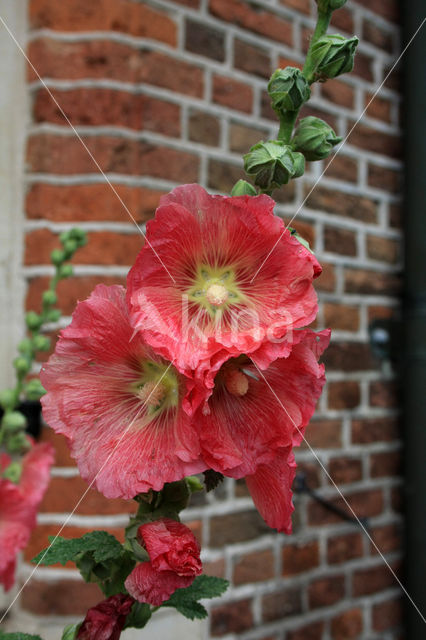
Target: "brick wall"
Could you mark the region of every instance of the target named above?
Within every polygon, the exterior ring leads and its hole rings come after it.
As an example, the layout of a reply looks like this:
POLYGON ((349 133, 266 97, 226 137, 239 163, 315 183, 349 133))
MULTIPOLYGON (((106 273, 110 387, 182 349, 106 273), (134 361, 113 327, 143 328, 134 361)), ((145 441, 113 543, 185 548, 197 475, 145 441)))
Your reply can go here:
MULTIPOLYGON (((85 1, 29 0, 28 56, 139 224, 152 216, 160 195, 179 183, 196 181, 215 192, 227 192, 241 175, 241 154, 259 139, 276 136, 277 125, 265 91, 267 77, 278 65, 301 65, 314 23, 314 3, 310 0, 149 0, 113 0, 85 1)), ((317 325, 333 327, 333 342, 326 355, 329 382, 307 436, 315 452, 358 516, 369 517, 371 536, 392 567, 398 571, 401 559, 400 450, 397 386, 392 370, 371 355, 367 329, 373 319, 393 317, 398 312, 401 260, 400 176, 400 94, 395 70, 318 185, 309 192, 324 167, 321 162, 308 165, 307 174, 278 193, 277 212, 288 220, 307 197, 294 225, 310 241, 325 269, 318 283, 321 308, 317 325)), ((256 513, 243 483, 226 481, 215 494, 196 501, 186 516, 202 542, 208 572, 227 577, 233 583, 225 598, 213 604, 209 629, 200 630, 204 638, 238 638, 254 640, 347 640, 351 638, 400 640, 400 591, 374 547, 358 527, 342 520, 305 495, 296 495, 293 536, 273 534, 256 513)), ((122 283, 142 243, 138 230, 31 69, 27 70, 32 122, 27 141, 25 271, 28 307, 33 307, 50 271, 49 254, 60 232, 76 222, 89 232, 89 244, 75 256, 75 277, 59 286, 59 299, 68 316, 77 300, 86 297, 97 282, 122 283)), ((399 45, 397 0, 348 0, 347 6, 334 14, 332 29, 361 38, 354 74, 316 86, 307 113, 325 118, 342 137, 348 133, 396 58, 399 45)), ((20 610, 39 615, 48 624, 49 616, 79 616, 100 597, 95 586, 78 583, 72 567, 39 570, 24 590, 20 610)), ((42 507, 39 526, 25 555, 27 563, 75 506, 86 487, 69 458, 62 439, 45 430, 42 438, 56 442, 58 455, 52 483, 42 507)), ((133 506, 118 500, 108 501, 91 489, 72 515, 62 535, 80 535, 87 527, 105 528, 119 534, 133 506)), ((310 485, 337 504, 343 502, 311 451, 304 445, 297 457, 310 485)), ((23 566, 22 575, 29 575, 29 565, 23 566)))

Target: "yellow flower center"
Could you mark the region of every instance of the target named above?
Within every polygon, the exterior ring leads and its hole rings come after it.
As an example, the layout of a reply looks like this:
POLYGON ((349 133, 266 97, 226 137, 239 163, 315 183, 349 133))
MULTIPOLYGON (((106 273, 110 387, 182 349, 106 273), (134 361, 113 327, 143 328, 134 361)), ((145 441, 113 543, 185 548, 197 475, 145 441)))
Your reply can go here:
POLYGON ((138 382, 134 384, 132 390, 145 406, 148 416, 153 416, 164 410, 172 408, 177 406, 179 402, 179 383, 176 371, 172 366, 162 363, 147 360, 142 362, 142 374, 138 382))
POLYGON ((211 284, 206 291, 206 297, 209 303, 215 306, 220 306, 227 301, 228 297, 228 291, 226 287, 221 284, 211 284))
POLYGON ((236 279, 235 270, 231 267, 211 267, 210 265, 202 264, 198 268, 193 281, 193 284, 186 292, 190 301, 196 303, 205 309, 211 317, 215 317, 218 312, 222 312, 229 307, 233 305, 237 305, 248 301, 236 279))

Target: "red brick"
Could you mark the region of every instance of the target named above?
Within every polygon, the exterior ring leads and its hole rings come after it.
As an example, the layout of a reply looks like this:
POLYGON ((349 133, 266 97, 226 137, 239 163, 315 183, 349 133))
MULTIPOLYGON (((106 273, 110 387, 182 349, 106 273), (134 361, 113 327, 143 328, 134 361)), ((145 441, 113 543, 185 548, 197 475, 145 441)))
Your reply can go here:
POLYGON ((367 108, 366 114, 373 118, 387 122, 391 122, 391 101, 385 98, 380 97, 370 93, 367 93, 365 97, 365 105, 367 108))
MULTIPOLYGON (((306 438, 313 449, 329 449, 340 448, 342 445, 341 433, 342 433, 341 421, 337 420, 324 420, 313 420, 307 428, 306 438)), ((302 441, 301 448, 307 448, 306 444, 302 441)))
POLYGON ((225 574, 225 562, 223 558, 217 559, 219 560, 208 562, 203 562, 203 572, 207 575, 219 577, 224 578, 225 574))
POLYGON ((308 588, 308 593, 309 607, 313 609, 332 605, 343 599, 345 595, 345 591, 344 576, 339 575, 327 578, 319 579, 312 581, 308 588))
POLYGON ((361 533, 351 533, 353 534, 340 535, 329 539, 327 543, 327 559, 329 564, 336 564, 345 563, 353 559, 361 557, 363 554, 363 539, 361 533))
POLYGON ((333 177, 333 178, 350 182, 356 183, 358 179, 358 164, 356 160, 343 156, 339 153, 328 160, 325 169, 327 177, 333 177))
POLYGON ((323 357, 323 361, 328 369, 333 370, 346 371, 350 372, 361 371, 377 368, 372 356, 370 345, 365 343, 355 342, 332 342, 326 351, 323 357))
MULTIPOLYGON (((354 572, 352 580, 352 593, 354 597, 369 595, 389 588, 397 584, 396 581, 388 567, 381 561, 378 566, 366 569, 359 570, 354 572)), ((395 572, 396 567, 394 562, 392 567, 395 572)))
POLYGON ((234 585, 239 585, 252 582, 266 581, 274 578, 275 573, 274 568, 274 558, 272 550, 265 550, 247 554, 236 559, 234 567, 233 579, 234 585))
POLYGON ((397 320, 399 311, 397 307, 385 306, 376 305, 372 305, 368 307, 368 320, 369 324, 377 319, 391 319, 393 318, 397 320))
POLYGON ((263 534, 270 533, 270 530, 261 517, 256 511, 252 510, 232 514, 212 517, 210 521, 210 547, 220 547, 235 543, 254 539, 263 534))
POLYGON ((235 68, 250 74, 259 76, 265 78, 269 78, 272 72, 271 59, 268 51, 264 49, 237 39, 234 42, 234 64, 235 68))
MULTIPOLYGON (((397 523, 393 524, 376 527, 370 531, 371 536, 379 551, 383 554, 389 553, 393 551, 400 550, 402 547, 403 542, 402 531, 402 524, 397 523)), ((379 553, 373 544, 370 544, 370 552, 373 554, 379 553)))
MULTIPOLYGON (((128 82, 153 84, 181 94, 202 97, 204 87, 203 72, 199 67, 159 52, 136 48, 112 41, 96 40, 72 43, 43 38, 31 42, 28 49, 29 59, 42 77, 66 79, 93 78, 106 78, 128 82)), ((28 75, 30 80, 37 79, 31 68, 28 75)))
POLYGON ((222 160, 210 159, 208 166, 208 186, 215 191, 221 191, 225 193, 230 193, 235 183, 240 179, 248 177, 243 170, 242 166, 235 165, 220 161, 222 160))
POLYGON ((323 640, 324 622, 320 621, 299 628, 295 630, 288 632, 286 636, 287 640, 323 640))
POLYGON ((328 383, 328 405, 330 409, 353 409, 359 405, 360 401, 360 390, 359 383, 355 381, 341 381, 339 382, 334 382, 328 383))
POLYGON ((382 407, 386 408, 393 407, 398 407, 399 403, 399 390, 396 381, 377 381, 370 383, 370 405, 374 407, 382 407))
POLYGON ((292 27, 290 23, 285 21, 272 13, 260 7, 251 6, 246 3, 239 0, 210 0, 209 7, 210 12, 216 17, 241 27, 246 30, 255 32, 268 38, 292 46, 292 27))
POLYGON ((344 272, 345 276, 345 291, 349 293, 363 294, 396 295, 400 294, 401 286, 401 279, 398 274, 377 272, 372 270, 356 269, 347 268, 344 272))
POLYGON ((289 588, 265 595, 262 597, 262 618, 264 622, 271 622, 297 614, 301 613, 302 608, 301 597, 301 591, 297 588, 289 588))
POLYGON ((75 461, 71 458, 68 445, 65 436, 55 433, 51 428, 43 427, 41 431, 40 440, 43 442, 50 442, 55 447, 55 459, 54 466, 61 467, 71 467, 75 466, 75 461))
POLYGON ((250 148, 252 146, 261 140, 267 138, 267 131, 260 129, 246 126, 241 124, 231 123, 229 129, 229 147, 231 151, 239 153, 246 153, 250 148))
POLYGON ((310 1, 308 0, 280 0, 280 3, 284 6, 289 7, 298 11, 302 12, 306 14, 310 14, 310 1))
POLYGON ((175 3, 193 8, 199 8, 200 2, 200 0, 170 0, 170 1, 175 3))
POLYGON ((387 418, 358 419, 353 421, 352 426, 352 442, 356 444, 368 444, 378 442, 388 442, 396 439, 400 436, 397 419, 390 417, 385 417, 387 418))
POLYGON ((253 101, 253 92, 250 86, 241 82, 224 77, 225 76, 214 75, 213 80, 213 102, 229 108, 249 113, 252 111, 253 101))
POLYGON ((356 482, 362 479, 362 460, 348 457, 338 457, 331 460, 329 464, 329 472, 333 481, 338 485, 356 482))
POLYGON ((360 323, 359 312, 359 308, 355 306, 333 303, 324 303, 324 319, 325 325, 331 327, 336 330, 350 331, 355 332, 359 330, 360 323))
POLYGON ((387 452, 371 454, 370 459, 370 473, 371 477, 383 477, 401 475, 402 467, 401 451, 394 451, 392 452, 387 452))
POLYGON ((368 184, 371 186, 388 192, 397 194, 401 192, 402 188, 402 174, 401 170, 388 169, 380 166, 370 164, 368 167, 368 184))
POLYGON ((384 155, 397 158, 401 157, 402 151, 401 136, 386 133, 362 124, 357 124, 350 135, 348 140, 350 144, 365 150, 384 155))
POLYGON ((288 66, 300 68, 298 69, 302 70, 304 64, 294 59, 287 56, 279 55, 278 60, 278 68, 282 69, 288 66))
POLYGON ((363 630, 363 620, 362 611, 359 609, 351 609, 340 614, 333 618, 331 624, 331 635, 334 640, 350 640, 359 637, 363 630))
MULTIPOLYGON (((85 143, 98 164, 104 172, 112 172, 133 175, 146 175, 173 180, 177 182, 197 182, 199 161, 198 157, 190 153, 156 145, 115 136, 86 137, 85 143)), ((62 174, 89 173, 97 173, 98 169, 87 151, 78 139, 72 137, 41 134, 30 138, 27 149, 27 157, 31 170, 35 172, 62 174)))
POLYGON ((187 19, 185 25, 185 48, 192 53, 210 58, 223 63, 225 59, 225 36, 224 32, 208 25, 191 19, 187 19))
POLYGON ((282 550, 283 572, 283 576, 289 576, 298 574, 311 569, 319 565, 319 546, 317 541, 313 541, 311 542, 284 546, 282 550))
MULTIPOLYGON (((338 506, 348 513, 349 516, 353 517, 352 511, 360 518, 372 517, 381 514, 383 510, 383 494, 381 489, 353 493, 349 495, 345 495, 346 500, 351 508, 352 512, 340 496, 330 500, 332 503, 338 506)), ((308 509, 308 520, 310 525, 318 526, 332 523, 341 522, 341 517, 333 513, 317 502, 310 502, 308 509)))
POLYGON ((248 599, 237 601, 219 606, 212 609, 211 614, 211 635, 215 637, 223 635, 227 633, 240 633, 251 628, 253 623, 252 602, 248 599))
POLYGON ((375 605, 373 606, 372 615, 373 630, 381 632, 400 625, 403 621, 403 610, 402 601, 399 599, 393 599, 375 605))
POLYGON ((321 478, 322 470, 317 461, 311 462, 299 461, 297 467, 299 473, 303 474, 306 480, 307 485, 311 488, 315 489, 321 487, 321 478))
POLYGON ((369 82, 374 82, 373 64, 374 60, 371 56, 366 55, 362 53, 358 50, 355 55, 354 63, 353 74, 360 77, 369 82))
POLYGON ((333 264, 322 262, 322 272, 318 279, 315 282, 315 286, 317 290, 321 291, 334 292, 336 285, 336 279, 335 268, 333 264))
POLYGON ((188 134, 191 141, 197 142, 214 147, 220 145, 220 120, 214 116, 208 113, 196 110, 190 112, 188 123, 188 134))
POLYGON ((399 204, 389 204, 389 223, 391 227, 399 229, 402 228, 403 222, 403 207, 399 204))
POLYGON ((400 6, 398 0, 376 0, 373 5, 372 5, 370 0, 357 0, 357 3, 362 5, 378 14, 379 15, 393 22, 399 22, 400 12, 400 6))
POLYGON ((354 30, 354 24, 352 11, 346 6, 342 8, 333 12, 330 24, 340 30, 342 30, 351 35, 354 30))
POLYGON ((405 498, 403 490, 399 487, 395 487, 390 491, 391 499, 391 506, 394 511, 398 513, 401 513, 405 511, 405 498))
MULTIPOLYGON (((102 232, 92 232, 88 234, 88 244, 76 253, 73 262, 79 264, 99 264, 108 265, 113 264, 127 266, 132 264, 143 244, 143 237, 139 234, 123 234, 106 231, 102 232)), ((46 229, 40 229, 27 234, 26 239, 25 265, 49 264, 50 260, 50 252, 58 246, 58 240, 56 235, 46 229)))
POLYGON ((63 579, 56 581, 43 582, 40 580, 32 579, 25 588, 21 596, 21 605, 26 611, 34 613, 39 616, 46 615, 84 615, 88 608, 92 607, 105 598, 97 585, 93 583, 86 584, 81 580, 69 580, 63 579))
POLYGON ((333 79, 321 84, 321 94, 324 99, 328 100, 332 103, 350 109, 354 109, 354 89, 340 80, 333 79))
POLYGON ((324 229, 324 245, 325 251, 351 256, 356 256, 357 252, 357 236, 355 232, 326 225, 324 229))
POLYGON ((377 236, 367 235, 367 253, 369 258, 393 264, 398 261, 400 250, 400 243, 396 240, 377 236))
MULTIPOLYGON (((158 99, 147 96, 121 91, 98 88, 94 89, 80 88, 66 91, 52 91, 53 96, 74 126, 85 125, 99 126, 104 125, 122 126, 138 130, 148 130, 176 137, 180 137, 180 106, 158 99)), ((65 124, 66 120, 48 92, 40 89, 36 94, 33 108, 34 118, 37 122, 49 122, 65 124)))
POLYGON ((361 196, 356 196, 337 191, 334 189, 316 186, 310 194, 311 187, 306 187, 304 196, 308 196, 306 203, 306 207, 322 210, 330 214, 335 214, 369 223, 375 223, 377 220, 377 201, 361 196))

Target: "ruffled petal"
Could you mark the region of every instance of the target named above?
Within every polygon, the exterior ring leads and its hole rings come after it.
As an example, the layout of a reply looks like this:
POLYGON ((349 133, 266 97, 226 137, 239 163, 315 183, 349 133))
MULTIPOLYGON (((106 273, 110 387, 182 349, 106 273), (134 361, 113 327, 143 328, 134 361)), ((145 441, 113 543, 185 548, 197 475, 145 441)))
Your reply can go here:
POLYGON ((137 565, 126 579, 125 586, 130 595, 138 601, 150 604, 154 606, 159 606, 164 602, 169 599, 176 589, 189 586, 193 581, 196 576, 180 576, 172 571, 156 571, 152 566, 150 562, 145 562, 137 565))

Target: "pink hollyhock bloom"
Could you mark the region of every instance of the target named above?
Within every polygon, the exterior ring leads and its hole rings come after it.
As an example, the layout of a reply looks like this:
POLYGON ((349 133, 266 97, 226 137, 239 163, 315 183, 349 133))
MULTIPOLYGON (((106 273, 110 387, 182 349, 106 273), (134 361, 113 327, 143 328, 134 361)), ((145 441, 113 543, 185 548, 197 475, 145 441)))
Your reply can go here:
POLYGON ((202 573, 202 564, 200 558, 200 546, 194 535, 186 525, 168 518, 165 518, 139 526, 138 533, 139 542, 146 548, 151 561, 138 564, 128 577, 125 583, 126 588, 136 600, 158 606, 168 599, 176 589, 189 586, 197 576, 202 573))
POLYGON ((118 594, 108 598, 97 605, 89 609, 76 637, 79 640, 119 640, 124 624, 134 602, 134 599, 124 594, 118 594))
MULTIPOLYGON (((142 332, 147 342, 165 357, 173 360, 180 371, 195 370, 202 362, 208 369, 217 352, 225 348, 231 354, 251 353, 273 338, 280 338, 297 328, 308 325, 317 314, 317 298, 311 282, 322 270, 314 255, 286 230, 282 220, 273 214, 274 201, 266 195, 233 197, 211 196, 199 185, 183 185, 162 198, 154 220, 147 224, 147 240, 128 276, 128 298, 133 326, 142 332)), ((281 353, 276 346, 274 357, 288 354, 288 345, 284 341, 281 353)))
POLYGON ((147 345, 140 334, 136 334, 129 323, 123 287, 98 285, 87 300, 79 303, 73 315, 71 324, 61 332, 55 352, 43 368, 40 377, 47 393, 42 399, 44 418, 56 432, 64 434, 68 439, 73 457, 77 460, 81 476, 99 489, 106 497, 131 499, 140 492, 146 492, 150 489, 161 490, 165 482, 173 482, 204 469, 196 427, 182 408, 182 401, 188 390, 188 380, 147 345))
POLYGON ((290 355, 286 358, 277 358, 262 372, 246 355, 227 359, 214 378, 214 388, 207 405, 195 417, 199 424, 202 455, 209 467, 228 476, 236 478, 246 477, 248 486, 260 511, 269 525, 280 530, 288 531, 291 508, 291 482, 294 475, 294 463, 291 453, 292 447, 300 444, 306 426, 311 418, 325 382, 324 367, 316 361, 328 344, 330 335, 329 329, 315 334, 311 329, 294 332, 294 342, 290 355), (271 496, 281 492, 283 497, 272 509, 271 496))
MULTIPOLYGON (((13 586, 16 566, 16 556, 28 543, 31 533, 36 525, 36 516, 37 510, 48 485, 50 468, 53 463, 54 457, 53 447, 47 443, 41 443, 33 446, 29 452, 23 457, 20 481, 17 485, 5 477, 0 477, 0 582, 7 591, 13 586)), ((0 456, 0 467, 3 473, 12 460, 5 453, 0 456)))

